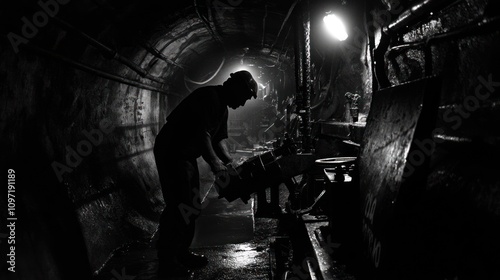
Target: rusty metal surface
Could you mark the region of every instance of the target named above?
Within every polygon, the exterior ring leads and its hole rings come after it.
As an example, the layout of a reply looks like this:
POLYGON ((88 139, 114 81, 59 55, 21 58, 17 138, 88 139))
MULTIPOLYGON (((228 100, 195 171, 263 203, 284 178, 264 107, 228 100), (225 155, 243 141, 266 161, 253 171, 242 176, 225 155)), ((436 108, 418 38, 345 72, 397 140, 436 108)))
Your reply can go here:
MULTIPOLYGON (((438 80, 433 78, 383 90, 374 94, 370 113, 367 122, 359 161, 362 221, 363 240, 364 252, 372 269, 381 273, 391 264, 389 260, 392 242, 389 238, 394 225, 395 206, 405 174, 405 167, 408 163, 407 158, 412 148, 412 143, 416 134, 424 134, 433 123, 428 123, 430 111, 423 105, 427 97, 438 96, 439 88, 438 80)), ((438 107, 436 104, 429 103, 425 105, 438 107)))
POLYGON ((295 35, 295 72, 297 96, 296 94, 297 112, 301 118, 300 129, 299 128, 302 144, 302 148, 304 152, 311 152, 311 107, 310 102, 312 86, 311 83, 311 53, 310 39, 311 29, 310 25, 309 2, 305 0, 302 4, 301 11, 296 13, 295 35))

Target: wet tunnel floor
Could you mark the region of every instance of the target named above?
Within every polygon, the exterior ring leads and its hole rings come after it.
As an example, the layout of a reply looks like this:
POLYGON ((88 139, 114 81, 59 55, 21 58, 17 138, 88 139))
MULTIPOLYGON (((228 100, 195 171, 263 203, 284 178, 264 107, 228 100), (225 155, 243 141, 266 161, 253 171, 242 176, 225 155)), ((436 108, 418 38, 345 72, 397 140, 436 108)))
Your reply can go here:
MULTIPOLYGON (((269 246, 270 239, 276 231, 278 220, 269 218, 254 218, 253 198, 246 205, 239 200, 229 203, 223 199, 217 199, 216 193, 204 184, 202 188, 202 194, 208 191, 206 207, 202 210, 202 214, 197 221, 197 231, 191 247, 193 252, 203 254, 209 259, 209 263, 206 267, 195 270, 192 277, 187 279, 201 279, 205 280, 214 279, 247 279, 258 280, 270 279, 269 246)), ((158 278, 157 274, 158 266, 158 260, 156 254, 155 241, 147 244, 143 243, 132 245, 126 249, 114 255, 95 279, 100 280, 165 279, 183 279, 181 278, 158 278)))

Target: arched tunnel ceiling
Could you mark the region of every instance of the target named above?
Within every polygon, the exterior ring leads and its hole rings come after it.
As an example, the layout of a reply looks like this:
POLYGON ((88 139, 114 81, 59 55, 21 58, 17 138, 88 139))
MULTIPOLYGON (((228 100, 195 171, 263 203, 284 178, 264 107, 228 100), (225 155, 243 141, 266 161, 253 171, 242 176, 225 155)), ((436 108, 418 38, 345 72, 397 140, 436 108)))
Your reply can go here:
MULTIPOLYGON (((189 80, 204 81, 216 71, 223 60, 225 65, 248 64, 271 70, 292 69, 293 45, 293 33, 290 27, 292 20, 287 16, 296 3, 288 1, 203 1, 199 0, 186 2, 154 1, 100 1, 87 1, 61 14, 62 18, 80 30, 97 39, 105 45, 114 48, 120 53, 131 59, 155 77, 163 77, 169 81, 178 81, 169 87, 177 91, 183 91, 184 85, 177 82, 187 77, 189 80), (176 65, 176 67, 144 50, 144 44, 158 51, 176 65)), ((85 61, 91 60, 95 53, 86 49, 85 61)))
POLYGON ((269 66, 281 63, 289 64, 289 57, 294 53, 290 51, 293 37, 289 22, 283 26, 284 21, 293 3, 289 1, 200 1, 179 2, 161 1, 104 1, 86 1, 74 8, 62 13, 61 17, 74 25, 80 30, 96 37, 107 46, 115 46, 119 52, 127 53, 128 48, 134 48, 145 43, 152 46, 173 61, 185 67, 184 71, 195 68, 195 79, 201 63, 208 57, 215 57, 220 61, 222 56, 228 59, 239 59, 244 55, 258 63, 269 66), (284 57, 285 51, 288 57, 284 57))
MULTIPOLYGON (((64 20, 74 27, 144 68, 152 76, 174 81, 180 81, 181 74, 194 80, 201 81, 212 75, 224 59, 226 64, 249 64, 270 70, 288 71, 290 76, 293 72, 293 18, 291 12, 300 8, 300 1, 275 0, 271 1, 255 0, 201 0, 185 1, 131 0, 125 1, 103 0, 58 0, 59 7, 55 17, 64 20), (144 46, 152 49, 169 60, 160 59, 144 46)), ((80 37, 69 32, 57 24, 57 20, 52 20, 30 43, 96 66, 100 66, 113 72, 123 72, 102 61, 103 56, 80 37)), ((20 18, 40 10, 39 2, 32 0, 26 0, 7 4, 14 6, 6 16, 11 19, 6 21, 9 25, 6 30, 20 30, 23 23, 20 18)), ((312 13, 318 7, 326 11, 334 1, 316 0, 311 2, 312 13)), ((184 85, 176 84, 173 88, 184 88, 184 85)), ((359 3, 364 1, 349 1, 359 3)))

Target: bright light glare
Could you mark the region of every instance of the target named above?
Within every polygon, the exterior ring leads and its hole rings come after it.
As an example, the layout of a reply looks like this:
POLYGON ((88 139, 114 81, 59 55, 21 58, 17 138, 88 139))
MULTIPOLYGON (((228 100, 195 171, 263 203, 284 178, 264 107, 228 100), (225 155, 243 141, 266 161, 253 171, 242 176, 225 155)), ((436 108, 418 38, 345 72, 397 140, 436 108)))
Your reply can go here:
POLYGON ((232 69, 235 69, 230 73, 234 73, 240 71, 246 71, 250 72, 253 78, 258 82, 259 80, 259 76, 255 69, 251 69, 253 68, 248 66, 250 65, 240 65, 236 67, 232 69))
POLYGON ((347 35, 346 29, 340 18, 333 14, 327 14, 329 15, 325 16, 323 20, 326 26, 327 30, 332 36, 336 38, 340 41, 345 41, 348 37, 348 33, 347 35))

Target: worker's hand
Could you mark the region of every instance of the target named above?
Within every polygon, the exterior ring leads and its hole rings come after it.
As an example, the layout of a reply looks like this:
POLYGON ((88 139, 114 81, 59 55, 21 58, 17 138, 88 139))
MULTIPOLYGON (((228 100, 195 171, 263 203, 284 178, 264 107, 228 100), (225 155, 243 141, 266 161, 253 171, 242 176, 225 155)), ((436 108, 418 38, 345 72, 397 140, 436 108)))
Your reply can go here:
POLYGON ((232 166, 239 166, 243 164, 244 162, 248 160, 248 157, 242 156, 239 160, 234 163, 236 164, 232 166))
POLYGON ((229 184, 230 180, 230 177, 227 166, 224 166, 223 162, 219 160, 220 161, 216 161, 211 164, 212 172, 214 173, 215 177, 215 183, 219 191, 220 188, 224 188, 229 184))
POLYGON ((211 167, 212 171, 216 176, 221 173, 227 173, 227 168, 223 163, 223 162, 219 160, 214 160, 216 161, 212 162, 211 167))
POLYGON ((231 160, 233 161, 229 162, 226 164, 225 165, 228 169, 231 168, 235 169, 238 165, 236 161, 235 160, 231 160))

